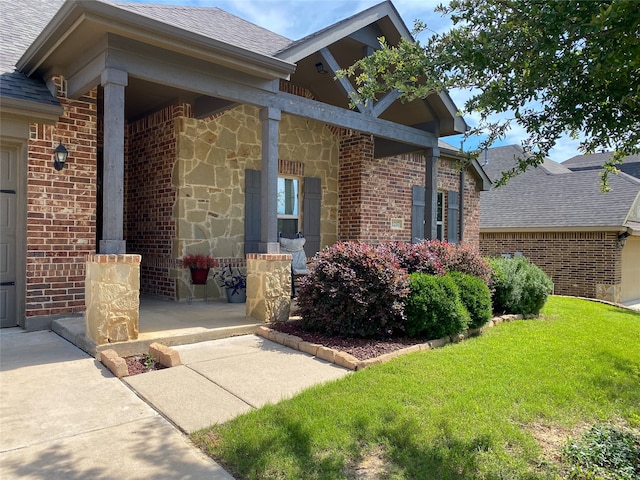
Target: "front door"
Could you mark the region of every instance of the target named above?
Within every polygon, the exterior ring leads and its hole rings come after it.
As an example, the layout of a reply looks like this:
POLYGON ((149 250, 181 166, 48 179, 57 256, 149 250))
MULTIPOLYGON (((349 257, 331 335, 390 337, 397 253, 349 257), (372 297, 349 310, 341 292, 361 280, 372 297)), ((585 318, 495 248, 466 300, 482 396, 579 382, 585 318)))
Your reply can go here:
POLYGON ((16 301, 16 256, 17 226, 16 217, 18 181, 17 168, 17 158, 16 151, 3 146, 0 150, 0 328, 17 326, 16 301))

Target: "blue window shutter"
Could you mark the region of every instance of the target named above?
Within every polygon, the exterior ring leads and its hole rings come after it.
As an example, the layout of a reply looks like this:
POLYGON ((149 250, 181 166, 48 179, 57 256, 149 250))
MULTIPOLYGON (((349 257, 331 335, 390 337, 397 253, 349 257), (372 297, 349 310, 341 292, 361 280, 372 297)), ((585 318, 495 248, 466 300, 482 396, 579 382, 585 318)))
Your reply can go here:
POLYGON ((447 206, 447 241, 454 244, 458 243, 459 237, 459 223, 460 219, 459 210, 459 192, 455 191, 448 191, 447 206))
POLYGON ((424 235, 424 221, 425 199, 425 188, 421 186, 412 186, 412 225, 411 230, 412 242, 417 242, 425 238, 424 235))
POLYGON ((250 253, 259 253, 259 245, 261 238, 261 171, 247 169, 245 172, 245 254, 250 253))
POLYGON ((321 202, 322 195, 320 178, 310 177, 304 177, 304 191, 303 214, 304 220, 303 233, 306 240, 304 248, 307 257, 313 257, 320 249, 321 202))

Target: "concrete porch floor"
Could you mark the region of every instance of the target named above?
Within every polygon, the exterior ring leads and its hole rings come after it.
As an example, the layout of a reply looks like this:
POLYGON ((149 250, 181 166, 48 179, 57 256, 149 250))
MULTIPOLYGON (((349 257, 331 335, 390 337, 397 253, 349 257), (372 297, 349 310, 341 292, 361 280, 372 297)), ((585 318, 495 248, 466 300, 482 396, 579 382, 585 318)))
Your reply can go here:
POLYGON ((147 353, 149 345, 154 342, 159 342, 167 346, 188 344, 254 333, 256 327, 263 324, 246 315, 246 304, 232 304, 219 300, 211 300, 207 302, 176 302, 144 296, 140 298, 139 323, 139 335, 137 340, 126 342, 113 343, 99 346, 86 337, 84 318, 81 316, 57 319, 52 323, 52 330, 89 354, 96 357, 101 350, 112 349, 122 356, 147 353))

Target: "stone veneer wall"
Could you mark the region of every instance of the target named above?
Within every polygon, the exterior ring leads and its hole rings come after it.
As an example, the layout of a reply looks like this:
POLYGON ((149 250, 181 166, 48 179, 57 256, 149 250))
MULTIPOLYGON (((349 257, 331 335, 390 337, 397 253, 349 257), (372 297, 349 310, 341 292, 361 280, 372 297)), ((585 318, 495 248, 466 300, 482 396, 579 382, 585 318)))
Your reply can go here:
MULTIPOLYGON (((373 140, 370 135, 347 131, 342 138, 340 156, 340 215, 339 240, 344 241, 360 241, 374 243, 382 241, 411 241, 412 186, 424 186, 425 162, 423 153, 414 153, 385 158, 374 158, 373 140), (401 219, 402 229, 391 229, 391 219, 401 219)), ((479 249, 479 187, 473 175, 469 173, 465 177, 464 220, 464 241, 475 249, 479 249)), ((444 157, 439 158, 438 169, 438 189, 442 191, 452 190, 459 191, 460 175, 455 159, 444 157)), ((444 239, 447 234, 447 198, 445 194, 444 201, 444 239)))
POLYGON ((549 275, 555 284, 554 294, 579 296, 619 302, 622 277, 621 256, 621 249, 617 247, 617 234, 609 232, 522 232, 514 233, 502 232, 498 233, 482 232, 480 236, 480 251, 483 256, 496 256, 520 252, 549 275))
MULTIPOLYGON (((176 259, 187 253, 209 253, 218 258, 222 265, 231 264, 244 269, 244 214, 245 169, 261 169, 261 126, 258 108, 243 105, 208 119, 180 118, 178 122, 177 150, 178 158, 173 178, 177 191, 177 201, 174 215, 177 220, 176 238, 173 249, 176 259)), ((284 114, 279 125, 279 152, 281 173, 321 178, 322 193, 321 247, 333 244, 337 240, 338 182, 338 137, 326 125, 284 114)), ((188 298, 190 292, 189 273, 184 269, 176 268, 172 272, 178 283, 178 299, 188 298)), ((216 284, 208 296, 223 296, 216 284)))
POLYGON ((141 293, 172 299, 176 299, 176 279, 171 276, 171 271, 176 268, 176 257, 173 252, 173 244, 176 237, 176 220, 174 216, 177 189, 172 180, 177 157, 177 135, 176 126, 179 122, 178 118, 191 116, 191 106, 187 104, 175 104, 127 125, 127 145, 125 165, 126 189, 125 216, 125 236, 127 243, 127 252, 142 255, 141 272, 141 293))
POLYGON ((66 81, 59 76, 52 79, 58 91, 57 96, 65 111, 55 125, 31 124, 28 146, 27 177, 26 287, 25 316, 29 318, 82 312, 85 308, 85 261, 88 255, 96 252, 95 218, 96 214, 96 132, 97 113, 95 89, 78 100, 66 99, 66 81), (61 141, 70 152, 64 169, 57 171, 53 168, 53 151, 61 141))

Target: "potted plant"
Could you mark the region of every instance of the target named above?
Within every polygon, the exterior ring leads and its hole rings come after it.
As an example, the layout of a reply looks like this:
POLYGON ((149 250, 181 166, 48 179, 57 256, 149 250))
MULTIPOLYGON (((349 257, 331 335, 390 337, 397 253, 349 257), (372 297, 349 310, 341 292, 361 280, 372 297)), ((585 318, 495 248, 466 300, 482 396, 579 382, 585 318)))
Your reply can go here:
POLYGON ((192 283, 198 285, 205 285, 207 281, 208 275, 210 268, 217 266, 217 260, 213 257, 202 254, 191 254, 183 256, 181 263, 184 268, 189 268, 191 272, 192 283))
POLYGON ((236 266, 234 274, 234 270, 229 264, 220 270, 215 276, 220 286, 226 289, 227 299, 229 303, 244 303, 246 300, 246 277, 236 266))

